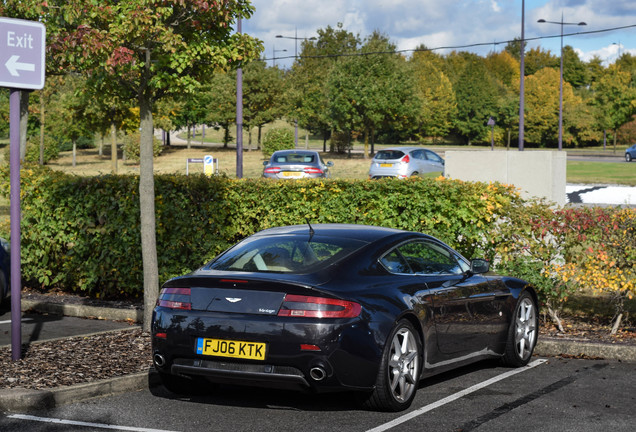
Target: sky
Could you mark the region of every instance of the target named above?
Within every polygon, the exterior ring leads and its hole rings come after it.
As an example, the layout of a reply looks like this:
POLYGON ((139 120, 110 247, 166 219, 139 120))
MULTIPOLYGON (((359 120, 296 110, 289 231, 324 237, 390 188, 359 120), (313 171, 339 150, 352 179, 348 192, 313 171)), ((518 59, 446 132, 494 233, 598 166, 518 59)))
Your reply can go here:
MULTIPOLYGON (((508 41, 521 36, 522 0, 260 0, 250 0, 256 11, 251 18, 242 22, 242 31, 264 41, 265 50, 262 55, 270 66, 275 62, 279 67, 288 68, 293 62, 295 50, 299 51, 302 40, 292 39, 317 36, 317 30, 342 23, 344 29, 365 39, 377 29, 408 56, 411 51, 422 44, 429 48, 455 47, 459 50, 474 52, 485 57, 490 51, 502 51, 508 41), (478 47, 458 48, 471 44, 484 44, 478 47), (286 38, 275 38, 276 34, 286 38)), ((584 62, 596 55, 607 64, 615 62, 620 53, 629 52, 636 56, 636 0, 525 0, 525 39, 544 37, 540 40, 529 40, 527 48, 539 47, 558 56, 560 52, 561 21, 563 25, 563 44, 572 46, 584 62), (557 23, 538 23, 539 18, 557 23), (585 21, 585 26, 575 25, 585 21)), ((435 51, 442 54, 451 51, 442 49, 435 51)))

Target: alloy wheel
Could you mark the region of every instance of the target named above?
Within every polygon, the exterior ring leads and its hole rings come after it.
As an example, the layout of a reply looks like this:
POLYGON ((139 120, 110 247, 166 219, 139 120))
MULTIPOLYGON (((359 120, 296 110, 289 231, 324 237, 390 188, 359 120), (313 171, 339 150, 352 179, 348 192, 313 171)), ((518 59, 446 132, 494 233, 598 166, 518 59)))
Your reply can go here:
POLYGON ((407 328, 402 328, 395 333, 391 344, 391 348, 388 367, 389 380, 391 392, 396 401, 404 402, 408 400, 417 387, 419 370, 419 355, 418 346, 414 333, 407 328))

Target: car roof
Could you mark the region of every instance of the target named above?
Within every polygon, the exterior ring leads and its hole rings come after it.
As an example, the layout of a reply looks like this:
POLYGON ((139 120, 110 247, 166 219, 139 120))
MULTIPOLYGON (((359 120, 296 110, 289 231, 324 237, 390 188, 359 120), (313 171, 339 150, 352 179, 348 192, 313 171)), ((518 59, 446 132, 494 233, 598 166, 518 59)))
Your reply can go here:
POLYGON ((391 235, 408 233, 407 231, 391 228, 366 225, 350 224, 305 224, 301 225, 285 226, 271 228, 255 233, 254 236, 283 235, 287 234, 292 235, 301 234, 305 235, 309 232, 310 228, 314 230, 314 235, 323 236, 335 236, 368 241, 374 241, 391 235))
POLYGON ((318 154, 318 152, 311 150, 278 150, 273 153, 273 155, 290 154, 309 154, 314 155, 318 154))
POLYGON ((383 148, 379 150, 378 149, 378 153, 382 151, 392 151, 397 150, 405 152, 407 151, 420 150, 424 150, 433 151, 427 148, 414 146, 394 146, 392 147, 383 148))

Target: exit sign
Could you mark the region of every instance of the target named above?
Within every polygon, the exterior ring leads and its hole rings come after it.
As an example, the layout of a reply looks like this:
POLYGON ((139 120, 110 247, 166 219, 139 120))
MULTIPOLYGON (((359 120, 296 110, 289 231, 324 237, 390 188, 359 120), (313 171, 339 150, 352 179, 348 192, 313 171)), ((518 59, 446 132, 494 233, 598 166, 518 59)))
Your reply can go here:
POLYGON ((44 88, 45 74, 45 27, 42 23, 18 19, 0 18, 0 87, 4 87, 20 89, 31 89, 35 90, 44 88))

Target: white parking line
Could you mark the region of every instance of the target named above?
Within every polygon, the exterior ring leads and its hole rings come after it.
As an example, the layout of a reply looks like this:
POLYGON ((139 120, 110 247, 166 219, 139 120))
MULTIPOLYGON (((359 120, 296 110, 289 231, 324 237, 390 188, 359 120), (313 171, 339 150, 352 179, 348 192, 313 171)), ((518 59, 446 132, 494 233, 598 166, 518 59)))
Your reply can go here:
POLYGON ((515 369, 492 378, 488 380, 451 395, 438 401, 420 408, 414 411, 397 418, 394 420, 369 430, 366 432, 382 432, 390 429, 414 418, 420 415, 454 401, 488 386, 492 384, 510 377, 517 374, 528 370, 546 362, 547 360, 543 359, 539 359, 529 363, 526 367, 515 369))
MULTIPOLYGON (((22 321, 20 322, 30 322, 35 320, 32 318, 24 318, 20 320, 22 321)), ((4 321, 0 321, 0 325, 5 324, 11 323, 13 321, 11 320, 6 320, 4 321)))
POLYGON ((39 417, 27 415, 15 414, 13 415, 8 415, 7 418, 35 421, 47 423, 67 425, 91 427, 95 428, 117 430, 122 431, 145 432, 174 432, 164 430, 133 427, 127 426, 112 425, 97 423, 84 422, 60 419, 39 417))

